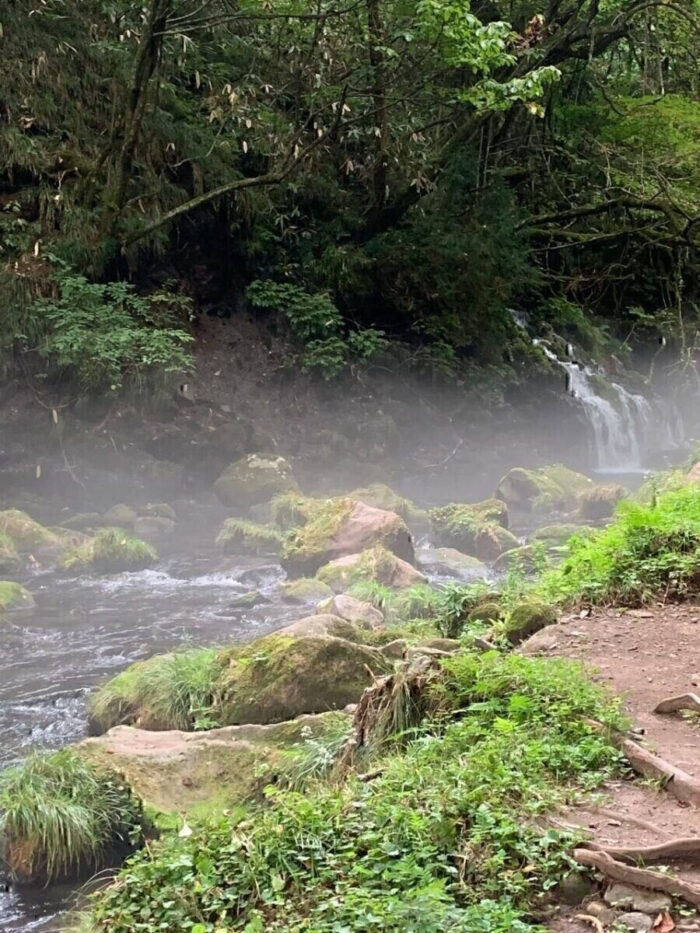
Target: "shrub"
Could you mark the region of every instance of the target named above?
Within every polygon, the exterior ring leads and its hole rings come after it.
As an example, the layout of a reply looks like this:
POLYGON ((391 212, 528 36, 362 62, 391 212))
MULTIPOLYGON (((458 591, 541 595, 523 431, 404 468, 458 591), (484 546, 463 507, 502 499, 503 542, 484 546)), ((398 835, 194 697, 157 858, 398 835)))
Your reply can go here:
POLYGON ((696 595, 700 589, 700 490, 692 485, 676 491, 666 493, 647 506, 626 501, 618 504, 615 520, 606 528, 588 539, 572 539, 570 556, 561 566, 545 574, 539 590, 546 596, 567 603, 612 604, 639 605, 659 597, 682 599, 696 595))
MULTIPOLYGON (((268 788, 270 804, 248 820, 227 818, 208 822, 186 839, 165 839, 134 859, 122 873, 119 883, 96 897, 91 915, 95 933, 152 933, 167 928, 209 933, 222 929, 252 933, 313 930, 317 933, 419 930, 423 933, 535 933, 526 917, 573 866, 569 853, 577 838, 569 831, 542 830, 537 818, 577 791, 592 788, 617 769, 621 757, 600 732, 590 727, 588 719, 616 723, 616 712, 574 664, 493 654, 485 656, 465 655, 448 660, 431 697, 440 710, 440 718, 425 720, 415 740, 383 757, 372 782, 349 779, 341 784, 316 783, 300 793, 268 788)), ((326 748, 313 750, 312 760, 327 765, 326 748)))
POLYGON ((67 749, 51 754, 35 754, 18 766, 10 768, 0 774, 0 845, 3 857, 11 872, 24 880, 52 881, 78 874, 86 869, 102 867, 117 855, 124 856, 141 842, 141 806, 117 775, 99 770, 84 761, 72 750, 67 749))

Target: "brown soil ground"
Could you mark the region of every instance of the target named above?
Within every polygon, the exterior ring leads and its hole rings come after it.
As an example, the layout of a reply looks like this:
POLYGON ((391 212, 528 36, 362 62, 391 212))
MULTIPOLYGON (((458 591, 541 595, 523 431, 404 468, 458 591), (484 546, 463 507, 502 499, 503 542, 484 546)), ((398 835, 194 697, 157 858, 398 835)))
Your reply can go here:
MULTIPOLYGON (((700 608, 696 605, 663 605, 640 610, 600 609, 589 615, 574 614, 563 617, 559 623, 535 635, 523 647, 524 653, 565 657, 580 660, 598 681, 607 685, 621 697, 637 741, 690 774, 700 779, 700 717, 682 714, 662 715, 652 712, 661 700, 677 694, 700 692, 700 608)), ((677 801, 670 793, 638 780, 608 782, 599 799, 589 805, 572 807, 554 817, 560 823, 585 827, 597 842, 609 845, 654 845, 674 838, 700 835, 700 810, 677 801)), ((548 926, 557 933, 589 933, 595 926, 576 917, 586 911, 584 906, 564 910, 548 926)), ((684 917, 674 910, 673 917, 679 931, 700 930, 700 917, 684 917)), ((672 867, 683 879, 700 884, 700 868, 678 863, 672 867)))

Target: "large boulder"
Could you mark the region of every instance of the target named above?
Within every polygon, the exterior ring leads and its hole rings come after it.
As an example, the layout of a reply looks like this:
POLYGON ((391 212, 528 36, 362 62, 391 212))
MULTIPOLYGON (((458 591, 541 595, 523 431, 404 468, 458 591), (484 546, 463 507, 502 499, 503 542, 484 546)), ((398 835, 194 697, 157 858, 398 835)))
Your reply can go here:
POLYGON ((25 512, 15 509, 0 511, 0 530, 6 537, 10 538, 18 551, 24 553, 47 550, 55 550, 61 547, 61 539, 59 535, 34 520, 25 512))
POLYGON ((242 650, 237 648, 226 650, 219 655, 219 662, 223 668, 217 683, 216 715, 219 722, 227 724, 277 722, 306 713, 313 713, 342 708, 358 700, 375 675, 388 671, 386 659, 377 651, 341 638, 322 636, 296 636, 270 635, 255 641, 242 650))
POLYGON ((290 533, 285 543, 282 554, 283 566, 291 573, 297 575, 311 575, 322 566, 338 558, 378 546, 385 548, 410 564, 415 559, 411 535, 404 521, 395 513, 373 507, 349 498, 328 499, 314 516, 301 527, 290 533))
POLYGON ((576 505, 577 497, 591 488, 593 484, 591 479, 559 464, 555 464, 536 469, 514 468, 507 473, 498 484, 496 496, 511 507, 521 510, 542 512, 565 511, 572 510, 576 505))
POLYGON ((375 582, 394 589, 403 589, 427 582, 427 578, 409 563, 382 547, 376 547, 357 554, 351 554, 332 561, 320 568, 317 574, 318 579, 327 584, 337 593, 343 592, 357 582, 375 582))
POLYGON ((536 599, 524 600, 507 615, 503 628, 504 634, 511 645, 518 645, 536 633, 545 628, 556 623, 557 619, 556 611, 548 604, 536 599))
POLYGON ((477 558, 463 553, 455 548, 447 547, 441 547, 435 548, 425 547, 416 550, 416 558, 418 566, 428 574, 436 576, 457 579, 467 582, 485 578, 488 574, 488 569, 484 563, 477 558))
POLYGON ((69 547, 61 554, 58 564, 60 569, 68 571, 86 571, 91 570, 109 573, 143 570, 157 562, 157 554, 153 547, 142 540, 132 536, 120 528, 103 528, 98 531, 95 537, 87 539, 76 546, 69 547))
POLYGON ((214 483, 214 490, 218 498, 226 505, 243 508, 264 502, 279 494, 298 490, 290 464, 283 457, 257 454, 249 454, 228 466, 214 483))
POLYGON ((486 561, 494 560, 503 552, 518 546, 519 541, 505 526, 508 521, 507 509, 503 502, 494 499, 475 504, 455 503, 429 510, 431 525, 436 542, 441 546, 456 548, 467 554, 486 561))
POLYGON ((405 520, 408 525, 420 528, 428 528, 429 520, 427 511, 418 507, 410 500, 402 496, 385 484, 381 483, 373 483, 366 487, 356 489, 348 493, 348 497, 373 507, 396 513, 405 520))
POLYGON ((629 496, 629 490, 621 484, 597 484, 579 494, 577 516, 583 520, 603 520, 611 517, 618 502, 629 496))
POLYGON ((260 796, 263 788, 281 773, 290 749, 308 739, 321 739, 330 729, 337 730, 338 720, 343 714, 335 712, 301 716, 295 720, 269 725, 245 725, 217 728, 202 732, 186 732, 175 730, 152 732, 129 726, 116 726, 102 736, 85 740, 75 748, 82 758, 97 764, 106 763, 123 775, 123 779, 146 804, 163 812, 197 816, 237 806, 260 796))

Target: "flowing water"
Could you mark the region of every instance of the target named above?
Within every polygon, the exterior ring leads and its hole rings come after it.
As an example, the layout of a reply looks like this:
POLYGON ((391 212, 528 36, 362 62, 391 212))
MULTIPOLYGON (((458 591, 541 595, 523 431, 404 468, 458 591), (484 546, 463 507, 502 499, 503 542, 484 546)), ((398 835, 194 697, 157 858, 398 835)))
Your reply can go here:
MULTIPOLYGON (((86 697, 92 687, 136 661, 185 643, 213 645, 246 640, 281 626, 307 613, 305 608, 281 602, 276 591, 285 574, 274 560, 237 557, 223 558, 213 545, 213 531, 222 520, 214 510, 208 515, 199 510, 195 518, 180 521, 175 535, 158 547, 164 558, 153 570, 115 575, 66 577, 52 573, 37 573, 24 581, 36 600, 33 609, 7 614, 0 622, 0 766, 22 758, 35 748, 59 747, 80 739, 85 733, 86 697), (252 609, 240 607, 241 598, 255 590, 266 601, 252 609)), ((59 930, 58 913, 73 897, 72 889, 5 889, 0 878, 0 932, 59 930)))

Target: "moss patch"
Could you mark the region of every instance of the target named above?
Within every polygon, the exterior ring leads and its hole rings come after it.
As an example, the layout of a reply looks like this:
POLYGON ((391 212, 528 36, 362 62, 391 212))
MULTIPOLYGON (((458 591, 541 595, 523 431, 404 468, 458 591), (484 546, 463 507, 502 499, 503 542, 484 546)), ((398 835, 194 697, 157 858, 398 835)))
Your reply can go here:
POLYGON ((227 553, 247 553, 257 555, 271 554, 280 555, 283 540, 281 535, 275 528, 240 519, 228 518, 216 538, 216 543, 227 553))
POLYGON ((371 582, 392 588, 400 589, 427 582, 425 577, 409 564, 401 560, 385 548, 375 547, 354 555, 332 561, 319 569, 317 578, 328 585, 336 592, 343 592, 359 583, 371 582))
POLYGON ((313 578, 301 578, 284 582, 281 587, 284 598, 294 603, 316 603, 333 596, 333 590, 325 583, 320 580, 313 578))
POLYGON ((497 496, 510 505, 522 509, 544 512, 551 511, 566 511, 574 508, 578 495, 590 489, 593 484, 589 478, 560 464, 554 464, 534 470, 515 468, 505 475, 500 482, 497 491, 497 496))
POLYGON ((0 581, 0 612, 6 610, 18 608, 31 605, 33 602, 32 597, 26 589, 18 583, 11 581, 0 581))
POLYGON ((355 504, 351 498, 341 498, 318 501, 305 523, 300 527, 290 532, 282 548, 282 557, 284 561, 298 565, 317 565, 323 562, 323 557, 333 537, 338 533, 353 511, 355 504))
POLYGON ((150 566, 157 561, 157 553, 153 547, 140 539, 129 535, 122 528, 103 528, 91 539, 64 552, 59 559, 58 565, 61 569, 74 571, 90 569, 105 572, 137 571, 150 566))
POLYGON ((502 626, 502 630, 510 644, 515 645, 519 644, 538 631, 557 622, 557 616, 553 607, 547 603, 537 600, 528 600, 515 607, 507 616, 502 626))
POLYGON ((502 522, 507 522, 507 510, 502 502, 496 499, 474 504, 465 504, 455 503, 430 510, 431 527, 438 543, 442 546, 452 547, 483 560, 494 560, 502 553, 518 546, 518 539, 503 526, 502 522))
POLYGON ((0 532, 12 539, 15 546, 19 551, 26 551, 41 547, 56 547, 60 545, 60 540, 56 534, 33 519, 27 513, 14 509, 0 512, 0 532))

